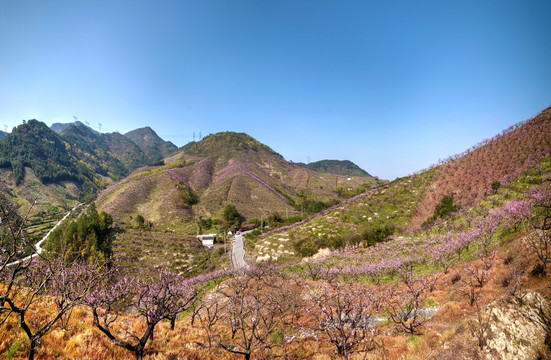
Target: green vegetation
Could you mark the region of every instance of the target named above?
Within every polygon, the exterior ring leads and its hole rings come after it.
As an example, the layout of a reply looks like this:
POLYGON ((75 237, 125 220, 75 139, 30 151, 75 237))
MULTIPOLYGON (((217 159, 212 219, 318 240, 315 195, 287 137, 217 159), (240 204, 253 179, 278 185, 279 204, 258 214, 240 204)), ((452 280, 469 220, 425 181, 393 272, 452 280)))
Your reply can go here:
POLYGON ((176 203, 181 207, 186 208, 191 208, 191 206, 198 203, 199 201, 199 197, 193 192, 191 188, 182 183, 178 181, 174 184, 177 189, 178 189, 181 196, 181 197, 177 199, 176 203))
MULTIPOLYGON (((160 172, 163 171, 175 168, 179 168, 185 166, 185 162, 179 161, 175 161, 177 162, 173 162, 169 163, 155 169, 150 170, 137 173, 132 175, 133 178, 140 178, 155 174, 160 172)), ((163 163, 164 164, 164 160, 163 163)))
POLYGON ((5 359, 8 360, 15 359, 17 354, 18 353, 21 346, 21 344, 19 341, 15 341, 9 348, 7 352, 6 351, 5 359))
POLYGON ((501 186, 501 182, 496 180, 492 182, 491 187, 494 193, 497 193, 499 189, 501 186))
POLYGON ((44 123, 34 120, 29 120, 16 128, 0 142, 0 167, 10 167, 13 172, 16 185, 22 184, 25 175, 24 167, 31 167, 40 181, 45 184, 65 180, 72 180, 83 185, 87 192, 93 191, 95 187, 93 180, 95 176, 94 172, 67 151, 66 145, 58 135, 47 127, 44 123))
POLYGON ((377 243, 387 241, 391 235, 396 231, 395 226, 391 224, 383 224, 373 227, 367 229, 362 232, 362 237, 365 242, 365 246, 371 246, 377 243))
POLYGON ((223 214, 224 218, 228 224, 229 226, 233 226, 240 227, 243 222, 245 221, 245 217, 240 214, 237 210, 234 205, 229 204, 226 207, 223 214))
POLYGON ((208 135, 199 142, 193 142, 186 145, 181 149, 184 151, 192 151, 202 153, 218 153, 221 151, 226 151, 229 149, 246 150, 250 150, 257 152, 262 150, 270 152, 275 154, 272 149, 253 138, 245 133, 225 132, 219 132, 219 133, 208 135))
POLYGON ((458 210, 459 210, 459 206, 454 203, 453 195, 445 195, 441 200, 436 206, 433 215, 423 223, 423 226, 427 226, 433 223, 438 219, 443 219, 447 217, 458 210))
POLYGON ((211 218, 205 219, 199 218, 198 223, 200 230, 201 233, 204 230, 209 230, 213 228, 213 226, 216 226, 220 224, 222 222, 218 219, 215 219, 211 218))
POLYGON ((302 163, 296 163, 299 165, 314 171, 334 174, 346 176, 360 176, 371 177, 371 175, 367 172, 352 162, 348 160, 322 160, 306 164, 302 163))
POLYGON ((98 213, 93 203, 88 206, 85 214, 83 214, 76 220, 65 223, 53 231, 48 239, 45 248, 48 252, 63 255, 67 263, 79 257, 100 263, 104 263, 110 259, 112 254, 112 247, 110 235, 112 229, 113 217, 104 211, 98 213))
POLYGON ((136 228, 145 229, 150 229, 153 227, 153 223, 150 221, 146 220, 142 214, 137 214, 134 219, 135 225, 136 228))
POLYGON ((88 127, 84 125, 71 125, 59 136, 65 143, 67 148, 72 154, 96 173, 117 180, 125 176, 129 173, 130 169, 134 169, 144 162, 143 155, 139 151, 134 144, 120 135, 110 134, 99 134, 88 127), (122 154, 117 157, 114 152, 122 154))

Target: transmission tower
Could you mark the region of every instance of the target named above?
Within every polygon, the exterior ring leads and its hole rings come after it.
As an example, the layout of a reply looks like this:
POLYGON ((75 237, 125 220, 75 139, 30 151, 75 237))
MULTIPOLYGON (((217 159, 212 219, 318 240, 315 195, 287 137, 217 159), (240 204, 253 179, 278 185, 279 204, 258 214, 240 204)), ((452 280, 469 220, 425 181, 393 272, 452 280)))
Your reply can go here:
POLYGON ((8 125, 4 124, 5 133, 6 132, 8 131, 8 125))
POLYGON ((100 134, 101 132, 101 130, 102 124, 98 122, 99 130, 100 134))
POLYGON ((199 132, 199 140, 202 140, 202 132, 199 132))
POLYGON ((195 132, 193 132, 193 142, 195 142, 196 136, 195 132))

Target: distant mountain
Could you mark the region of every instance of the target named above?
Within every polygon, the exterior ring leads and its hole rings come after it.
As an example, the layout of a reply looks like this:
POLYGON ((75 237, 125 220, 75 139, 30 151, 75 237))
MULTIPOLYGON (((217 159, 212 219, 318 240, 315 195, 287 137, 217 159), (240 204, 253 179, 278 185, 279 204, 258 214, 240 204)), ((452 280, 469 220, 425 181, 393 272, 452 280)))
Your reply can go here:
POLYGON ((150 158, 130 139, 118 133, 102 134, 79 122, 64 124, 55 123, 51 128, 36 120, 29 120, 20 125, 8 134, 2 133, 0 144, 0 181, 8 187, 12 199, 28 208, 38 199, 43 199, 34 208, 33 212, 44 212, 54 208, 64 208, 74 206, 74 202, 85 195, 92 195, 105 186, 123 178, 132 171, 150 162, 150 158))
POLYGON ((44 184, 60 181, 69 180, 90 185, 95 175, 84 163, 80 163, 61 138, 43 123, 36 120, 29 120, 16 128, 0 141, 0 167, 7 167, 12 168, 16 184, 21 184, 25 175, 25 167, 32 168, 37 178, 44 184))
POLYGON ((314 171, 334 174, 346 176, 359 176, 372 177, 369 173, 359 167, 359 166, 348 160, 322 160, 306 164, 302 163, 298 163, 296 164, 314 171))
POLYGON ((0 132, 0 140, 2 140, 8 133, 1 131, 0 132))
POLYGON ((98 198, 96 205, 124 221, 128 221, 137 213, 141 213, 146 219, 155 222, 156 226, 173 229, 182 226, 184 221, 200 217, 204 219, 212 217, 220 219, 225 205, 232 204, 249 220, 265 218, 276 212, 289 216, 297 214, 310 203, 317 201, 332 203, 337 200, 337 195, 333 190, 337 185, 360 186, 360 182, 351 182, 342 176, 318 173, 289 162, 270 148, 244 133, 223 132, 207 136, 199 142, 189 143, 170 156, 164 159, 166 165, 161 167, 149 167, 102 192, 98 198), (189 189, 198 197, 198 203, 187 207, 181 205, 181 186, 177 182, 189 189))
POLYGON ((133 170, 148 163, 146 157, 137 145, 122 135, 117 133, 102 134, 81 123, 72 123, 61 133, 60 137, 67 142, 79 160, 90 165, 96 173, 114 180, 118 180, 129 174, 133 170))
MULTIPOLYGON (((58 134, 62 134, 65 130, 71 126, 76 125, 76 126, 89 127, 83 123, 79 121, 75 121, 77 122, 67 123, 53 123, 49 128, 58 134)), ((98 132, 89 128, 93 131, 97 133, 98 132)))
POLYGON ((124 136, 134 142, 146 156, 149 162, 152 162, 160 160, 174 152, 179 148, 171 142, 162 139, 149 127, 145 127, 143 128, 137 129, 124 134, 124 136))

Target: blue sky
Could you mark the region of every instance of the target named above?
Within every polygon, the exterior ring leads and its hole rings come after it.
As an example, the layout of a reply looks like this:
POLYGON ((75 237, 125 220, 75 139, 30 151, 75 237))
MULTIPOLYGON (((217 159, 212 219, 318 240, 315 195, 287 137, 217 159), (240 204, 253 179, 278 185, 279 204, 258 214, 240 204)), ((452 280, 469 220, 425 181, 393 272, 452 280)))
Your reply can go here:
POLYGON ((0 5, 0 129, 15 127, 25 119, 35 118, 48 124, 73 121, 73 116, 97 129, 101 122, 103 132, 123 132, 149 125, 163 138, 182 146, 197 136, 228 130, 248 133, 292 161, 331 159, 350 159, 372 174, 389 179, 406 175, 463 150, 517 122, 529 118, 551 104, 551 1, 447 1, 443 0, 395 1, 266 1, 215 0, 201 1, 47 1, 1 0, 0 5))

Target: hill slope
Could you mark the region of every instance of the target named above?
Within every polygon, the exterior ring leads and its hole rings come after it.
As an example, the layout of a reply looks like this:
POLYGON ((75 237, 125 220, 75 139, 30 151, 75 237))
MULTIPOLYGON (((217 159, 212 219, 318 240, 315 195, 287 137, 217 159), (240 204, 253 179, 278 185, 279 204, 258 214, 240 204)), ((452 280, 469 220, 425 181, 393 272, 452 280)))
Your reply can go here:
POLYGON ((171 142, 162 140, 150 127, 144 127, 129 132, 123 135, 134 142, 146 156, 149 162, 154 162, 160 160, 174 152, 179 148, 171 142))
POLYGON ((87 194, 93 194, 100 188, 122 178, 135 169, 148 163, 149 159, 133 141, 119 133, 102 134, 79 122, 64 124, 54 124, 50 129, 43 123, 36 120, 29 120, 16 128, 0 141, 0 178, 10 191, 10 199, 27 209, 38 199, 44 200, 43 204, 39 201, 32 213, 39 213, 53 209, 73 207, 76 200, 87 194))
POLYGON ((490 139, 486 139, 462 153, 451 156, 438 166, 436 174, 429 185, 429 189, 419 206, 417 215, 413 218, 410 229, 418 228, 433 212, 436 205, 444 195, 453 195, 456 202, 464 208, 472 207, 487 196, 493 193, 492 183, 506 184, 545 157, 551 155, 551 108, 547 108, 531 120, 519 122, 490 139))
POLYGON ((91 182, 94 177, 94 173, 76 159, 66 146, 62 139, 54 132, 48 128, 45 124, 35 120, 31 120, 17 127, 0 142, 0 167, 8 167, 13 170, 14 178, 16 184, 22 183, 25 173, 25 167, 31 167, 40 181, 45 184, 58 181, 69 180, 76 181, 82 184, 91 182))
POLYGON ((2 140, 8 133, 1 131, 0 132, 0 140, 2 140))
POLYGON ((331 202, 336 200, 337 196, 333 190, 337 185, 360 186, 365 179, 348 181, 346 177, 328 174, 320 174, 288 162, 267 146, 243 133, 225 132, 207 136, 201 141, 188 144, 172 155, 165 159, 166 167, 150 168, 105 190, 98 199, 97 206, 118 215, 122 219, 129 219, 133 212, 143 212, 145 218, 172 228, 184 218, 189 219, 193 216, 205 218, 216 217, 220 218, 222 211, 227 204, 232 204, 248 219, 259 219, 278 212, 287 216, 299 214, 300 202, 319 201, 331 202), (178 205, 180 197, 175 185, 176 181, 191 189, 199 198, 198 204, 186 208, 178 205))
POLYGON ((314 171, 335 174, 346 176, 359 176, 372 177, 369 173, 359 167, 359 166, 348 160, 320 160, 320 161, 308 163, 309 164, 299 163, 296 164, 314 171))
POLYGON ((450 157, 447 162, 409 177, 398 179, 382 188, 356 196, 344 204, 329 209, 309 220, 286 229, 264 235, 263 247, 277 243, 279 238, 290 238, 289 244, 296 244, 309 239, 315 247, 325 247, 331 242, 326 239, 354 237, 373 231, 387 231, 398 235, 420 229, 425 221, 432 216, 438 203, 447 195, 453 195, 453 202, 459 206, 460 211, 468 210, 493 194, 492 183, 498 180, 504 186, 530 168, 537 172, 541 161, 551 154, 551 107, 534 118, 514 125, 497 136, 479 143, 463 153, 450 157))

